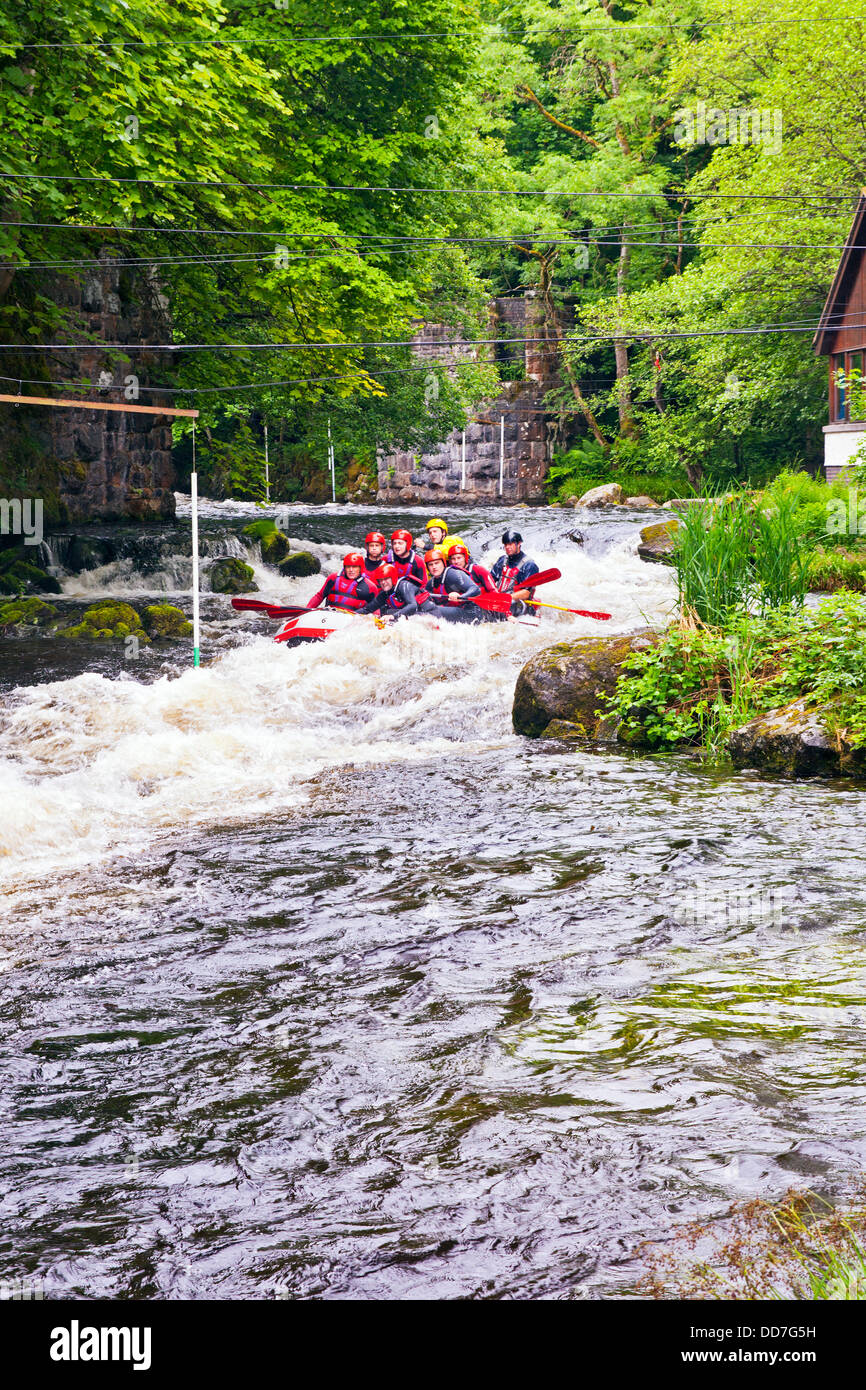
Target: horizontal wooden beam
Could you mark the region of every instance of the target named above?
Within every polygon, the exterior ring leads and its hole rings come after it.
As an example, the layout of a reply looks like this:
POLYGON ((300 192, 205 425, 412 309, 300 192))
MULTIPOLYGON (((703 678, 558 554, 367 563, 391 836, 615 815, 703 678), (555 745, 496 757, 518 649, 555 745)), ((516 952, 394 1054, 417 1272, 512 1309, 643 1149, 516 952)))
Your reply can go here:
POLYGON ((68 408, 83 410, 97 410, 117 412, 131 412, 165 416, 179 416, 193 418, 198 418, 199 414, 198 410, 155 406, 148 406, 87 401, 59 398, 46 398, 24 395, 0 394, 0 402, 6 402, 18 405, 35 405, 68 408))

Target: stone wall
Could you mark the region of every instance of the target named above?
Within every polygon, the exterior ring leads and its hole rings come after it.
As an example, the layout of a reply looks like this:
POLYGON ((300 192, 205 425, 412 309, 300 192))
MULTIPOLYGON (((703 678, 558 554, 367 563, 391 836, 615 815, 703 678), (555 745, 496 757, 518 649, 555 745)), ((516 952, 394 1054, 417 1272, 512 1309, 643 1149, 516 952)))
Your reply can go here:
MULTIPOLYGON (((1 405, 0 410, 0 490, 3 496, 43 497, 47 519, 57 522, 131 518, 160 520, 174 516, 174 475, 171 429, 166 417, 66 408, 1 405)), ((56 341, 84 342, 91 337, 104 342, 141 343, 167 341, 171 329, 167 301, 153 277, 142 271, 131 272, 115 264, 106 250, 78 277, 51 277, 39 289, 61 307, 64 322, 56 341)), ((5 391, 16 393, 15 375, 24 379, 21 394, 71 397, 77 390, 60 382, 112 382, 87 393, 114 403, 125 403, 124 379, 134 374, 141 386, 166 380, 166 355, 154 351, 119 354, 96 346, 73 351, 0 357, 0 374, 6 377, 5 391)), ((142 392, 135 404, 171 403, 171 396, 142 392)))
MULTIPOLYGON (((491 303, 490 338, 514 338, 514 344, 496 344, 493 355, 504 373, 517 358, 522 362, 525 379, 504 381, 499 396, 480 405, 465 429, 465 469, 463 462, 463 431, 455 431, 427 453, 381 453, 378 460, 378 502, 430 503, 443 508, 449 500, 488 502, 496 500, 531 503, 544 501, 544 481, 552 455, 552 431, 542 407, 543 396, 557 383, 554 354, 541 343, 529 343, 525 339, 542 337, 541 307, 531 294, 518 299, 501 298, 491 303)), ((447 361, 474 354, 470 344, 449 347, 418 345, 414 354, 421 360, 447 361)), ((440 325, 423 324, 417 338, 447 340, 451 331, 440 325)))

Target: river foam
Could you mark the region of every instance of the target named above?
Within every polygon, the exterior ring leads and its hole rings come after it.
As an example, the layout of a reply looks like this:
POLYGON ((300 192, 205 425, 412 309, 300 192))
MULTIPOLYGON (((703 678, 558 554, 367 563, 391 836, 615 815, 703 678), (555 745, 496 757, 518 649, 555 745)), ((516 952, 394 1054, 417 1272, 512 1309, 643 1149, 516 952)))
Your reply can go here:
MULTIPOLYGON (((547 601, 610 611, 612 622, 600 623, 547 610, 543 624, 439 625, 419 618, 381 631, 367 618, 324 643, 290 650, 263 636, 251 636, 246 614, 233 620, 230 648, 208 661, 208 627, 204 632, 205 667, 142 684, 127 674, 111 679, 93 672, 16 691, 2 717, 0 773, 0 880, 9 883, 140 848, 158 836, 195 824, 243 820, 306 805, 318 775, 349 763, 391 766, 511 739, 510 709, 516 672, 531 653, 561 638, 619 631, 662 619, 671 608, 673 589, 669 572, 636 559, 633 531, 598 556, 573 545, 568 551, 537 553, 543 565, 558 565, 564 578, 542 590, 547 601)), ((254 566, 261 590, 277 602, 304 602, 317 589, 320 578, 285 579, 256 562, 254 566)), ((346 542, 314 542, 326 561, 342 552, 346 542)))

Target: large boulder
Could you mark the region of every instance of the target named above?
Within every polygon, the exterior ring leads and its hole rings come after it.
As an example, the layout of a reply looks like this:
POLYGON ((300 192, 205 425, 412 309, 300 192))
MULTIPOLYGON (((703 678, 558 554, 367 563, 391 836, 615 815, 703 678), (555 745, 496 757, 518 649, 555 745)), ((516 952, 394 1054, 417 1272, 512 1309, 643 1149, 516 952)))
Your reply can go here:
POLYGON ((57 617, 57 610, 55 606, 35 596, 0 603, 0 634, 6 636, 32 632, 33 628, 41 628, 46 626, 57 617))
POLYGON ((226 594, 238 594, 258 592, 258 588, 253 579, 253 569, 238 558, 232 557, 224 557, 215 561, 209 572, 210 582, 212 592, 226 594))
POLYGON ((833 721, 833 706, 809 707, 803 699, 762 715, 733 732, 728 739, 728 750, 735 766, 756 768, 790 777, 807 777, 862 776, 866 771, 866 749, 854 749, 842 736, 830 731, 833 721))
POLYGON ((642 560, 649 562, 671 564, 676 535, 680 522, 675 518, 664 522, 657 522, 645 527, 641 530, 637 553, 642 560))
POLYGON ((580 736, 597 739, 615 738, 614 721, 599 713, 605 697, 613 694, 622 663, 632 654, 655 645, 660 636, 653 629, 646 628, 613 637, 590 638, 560 643, 535 655, 521 670, 516 683, 512 716, 514 731, 529 737, 561 737, 567 732, 569 737, 580 736))
POLYGON ((576 507, 597 508, 622 504, 624 497, 623 489, 620 484, 614 482, 595 487, 589 490, 576 500, 574 504, 576 507))

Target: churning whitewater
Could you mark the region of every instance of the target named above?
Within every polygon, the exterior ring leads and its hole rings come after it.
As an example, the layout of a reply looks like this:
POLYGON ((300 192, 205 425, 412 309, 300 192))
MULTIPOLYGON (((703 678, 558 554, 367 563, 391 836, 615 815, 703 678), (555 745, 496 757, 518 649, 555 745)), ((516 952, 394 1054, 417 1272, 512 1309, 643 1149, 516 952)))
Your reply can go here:
MULTIPOLYGON (((232 612, 227 597, 211 600, 203 630, 205 669, 169 672, 142 684, 131 660, 113 677, 92 672, 12 691, 3 710, 0 776, 0 872, 6 885, 135 850, 193 824, 240 822, 306 804, 311 780, 326 770, 351 764, 387 767, 432 758, 471 754, 512 739, 510 712, 516 673, 531 653, 562 638, 624 630, 663 618, 671 609, 674 585, 664 567, 644 565, 635 555, 639 521, 595 524, 582 544, 563 538, 569 523, 563 515, 517 512, 530 554, 562 570, 561 580, 544 588, 548 602, 607 610, 613 620, 604 624, 547 611, 539 627, 514 623, 451 627, 420 618, 382 630, 360 617, 356 629, 337 634, 324 643, 291 650, 276 646, 258 622, 232 612)), ((67 597, 166 595, 189 572, 189 558, 168 551, 149 573, 138 572, 128 557, 63 582, 67 597)), ((296 544, 315 553, 330 570, 347 541, 316 539, 334 529, 361 532, 371 514, 360 508, 322 509, 314 535, 303 534, 302 517, 286 508, 296 544)), ((254 508, 206 503, 202 511, 216 529, 205 536, 205 555, 249 554, 225 523, 241 528, 254 508)), ((284 579, 251 556, 261 596, 282 603, 304 603, 320 585, 320 578, 284 579)), ((461 525, 474 550, 495 555, 502 515, 461 525)))

